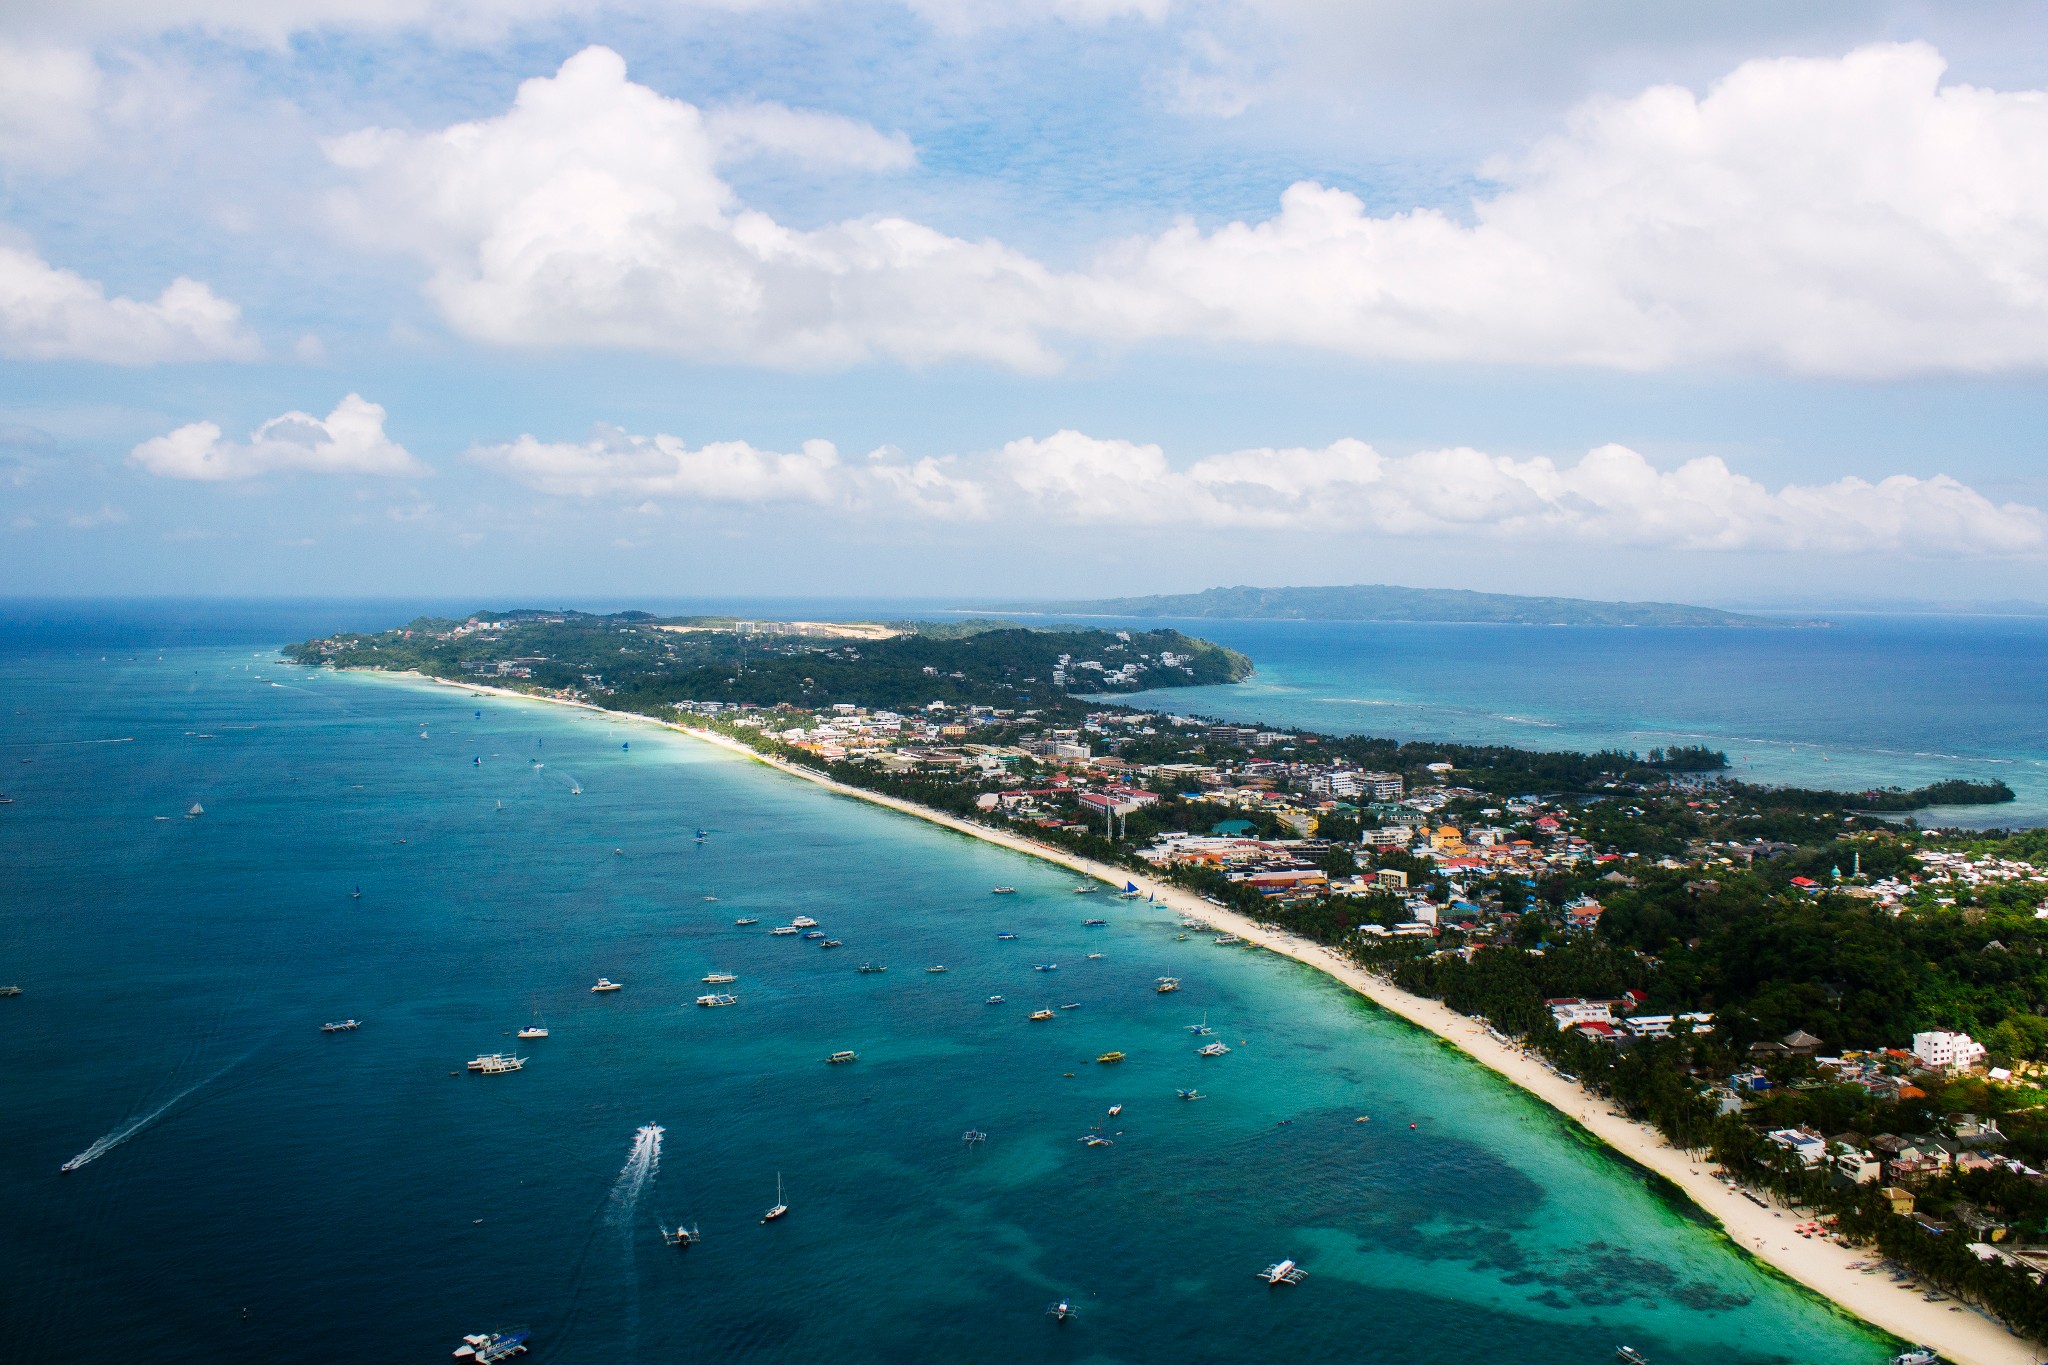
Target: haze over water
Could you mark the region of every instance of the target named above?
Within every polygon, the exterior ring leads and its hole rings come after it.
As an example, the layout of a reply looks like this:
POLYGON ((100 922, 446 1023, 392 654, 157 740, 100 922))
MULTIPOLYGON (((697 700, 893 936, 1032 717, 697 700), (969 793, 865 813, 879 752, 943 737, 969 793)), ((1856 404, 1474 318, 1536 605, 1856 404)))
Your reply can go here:
POLYGON ((0 1286, 11 1360, 441 1359, 463 1332, 529 1323, 540 1360, 1188 1360, 1387 1351, 1407 1360, 1595 1361, 1626 1340, 1662 1360, 1869 1362, 1880 1342, 1753 1268, 1534 1103, 1301 966, 1178 933, 1170 915, 1084 896, 1057 870, 810 787, 689 741, 544 706, 279 666, 246 648, 22 650, 0 657, 9 714, 0 827, 0 975, 28 992, 1 1003, 0 1286), (462 1072, 538 1013, 552 1032, 509 1077, 462 1072), (832 952, 764 930, 802 912, 846 942, 832 952), (737 972, 738 1008, 691 1008, 710 970, 737 972), (1253 1273, 1283 1256, 1310 1268, 1307 1284, 1272 1292, 1253 1273), (159 1108, 159 1115, 70 1176, 57 1166, 159 1108), (660 1244, 657 1221, 699 1223, 705 1241, 681 1254, 660 1244), (1206 1014, 1232 1054, 1201 1060, 1185 1027, 1206 1014), (628 1158, 647 1123, 667 1128, 658 1168, 628 1158), (780 1171, 793 1213, 761 1227, 780 1171), (1063 1330, 1042 1315, 1063 1294, 1079 1312, 1063 1330), (361 1031, 326 1037, 319 1024, 351 1015, 361 1031), (1047 1024, 1026 1022, 1030 1008, 1072 1003, 1047 1024), (1115 1146, 1077 1142, 1100 1122, 1115 1146), (592 996, 600 973, 627 989, 592 996))

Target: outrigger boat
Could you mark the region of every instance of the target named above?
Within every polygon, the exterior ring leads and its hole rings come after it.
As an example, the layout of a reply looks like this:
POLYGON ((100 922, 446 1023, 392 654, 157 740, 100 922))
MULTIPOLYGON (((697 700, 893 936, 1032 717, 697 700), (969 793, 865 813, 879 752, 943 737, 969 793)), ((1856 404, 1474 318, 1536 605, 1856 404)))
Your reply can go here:
POLYGON ((1245 941, 1240 937, 1229 933, 1215 938, 1211 941, 1218 946, 1230 946, 1240 944, 1245 941))
POLYGON ((508 1332, 474 1334, 463 1337, 463 1344, 452 1353, 456 1359, 486 1365, 528 1352, 526 1343, 531 1333, 524 1329, 516 1329, 508 1332))
POLYGON ((835 939, 825 939, 817 945, 822 949, 828 949, 837 948, 843 946, 843 941, 835 939))
POLYGON ((985 1003, 989 1005, 1001 1005, 1006 1003, 1004 995, 997 994, 989 996, 985 1003))
POLYGON ((858 1060, 857 1052, 850 1050, 842 1050, 833 1053, 824 1060, 829 1064, 846 1064, 858 1060))
MULTIPOLYGON (((324 1024, 320 1030, 324 1033, 334 1033, 354 1031, 360 1028, 360 1021, 353 1018, 324 1024)), ((17 990, 10 993, 19 993, 17 990)))
POLYGON ((817 921, 807 916, 796 916, 789 922, 794 926, 801 929, 807 929, 816 927, 817 921))
POLYGON ((749 926, 759 923, 758 917, 741 917, 734 921, 735 926, 749 926))
POLYGON ((1183 1100, 1197 1100, 1204 1098, 1197 1089, 1177 1089, 1176 1092, 1177 1097, 1183 1100))
POLYGON ((697 997, 695 1003, 699 1006, 708 1008, 733 1006, 739 1003, 739 997, 734 994, 708 994, 697 997))
POLYGON ((1108 922, 1106 919, 1097 918, 1084 921, 1084 927, 1101 927, 1106 926, 1108 922))
POLYGON ((711 972, 700 978, 704 984, 730 984, 736 982, 737 978, 735 974, 726 972, 711 972))
POLYGON ((1074 1315, 1069 1299, 1062 1298, 1049 1306, 1046 1311, 1046 1315, 1051 1316, 1058 1322, 1063 1323, 1074 1315))
POLYGON ((1206 1057, 1213 1057, 1225 1055, 1231 1050, 1222 1042, 1218 1041, 1206 1045, 1198 1049, 1198 1055, 1206 1057))
POLYGON ((1213 1031, 1206 1023, 1206 1010, 1201 1022, 1195 1025, 1185 1026, 1188 1031, 1198 1036, 1212 1035, 1213 1031))
MULTIPOLYGON (((1933 1348, 1923 1345, 1914 1345, 1892 1357, 1892 1365, 1939 1365, 1940 1357, 1933 1348)), ((1632 1348, 1621 1348, 1626 1351, 1632 1348)), ((1638 1355, 1637 1360, 1642 1360, 1638 1355)))
POLYGON ((1306 1278, 1306 1273, 1290 1258, 1274 1264, 1259 1272, 1260 1278, 1270 1285, 1297 1284, 1306 1278))
POLYGON ((962 1138, 964 1144, 969 1145, 984 1143, 987 1137, 986 1133, 977 1129, 969 1129, 964 1132, 962 1138))
POLYGON ((505 1074, 523 1069, 527 1059, 508 1053, 483 1054, 467 1064, 469 1070, 487 1075, 505 1074))
POLYGON ((673 1229, 658 1224, 665 1243, 672 1247, 685 1248, 701 1240, 698 1228, 694 1227, 686 1228, 680 1225, 673 1229))
POLYGON ((802 937, 806 940, 820 940, 827 937, 825 931, 815 929, 805 931, 802 937))
POLYGON ((793 936, 801 932, 796 926, 791 925, 773 927, 770 932, 772 936, 793 936))
POLYGON ((1647 1358, 1634 1348, 1626 1345, 1617 1347, 1616 1356, 1625 1365, 1648 1365, 1647 1358))
POLYGON ((855 970, 862 974, 879 974, 887 971, 887 966, 870 962, 864 962, 855 970))

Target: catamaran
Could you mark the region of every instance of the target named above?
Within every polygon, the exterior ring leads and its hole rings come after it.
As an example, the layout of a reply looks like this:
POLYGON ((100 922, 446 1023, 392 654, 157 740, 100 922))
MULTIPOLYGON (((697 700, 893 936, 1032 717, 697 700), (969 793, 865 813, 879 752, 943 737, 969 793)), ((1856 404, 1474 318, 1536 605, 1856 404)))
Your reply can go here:
POLYGON ((781 1218, 788 1212, 788 1207, 784 1201, 782 1187, 782 1177, 778 1172, 778 1191, 776 1204, 767 1210, 760 1221, 764 1224, 769 1221, 781 1218))
POLYGON ((528 1351, 526 1344, 530 1334, 526 1329, 516 1329, 508 1332, 471 1334, 462 1338, 463 1344, 452 1353, 457 1360, 488 1365, 528 1351))

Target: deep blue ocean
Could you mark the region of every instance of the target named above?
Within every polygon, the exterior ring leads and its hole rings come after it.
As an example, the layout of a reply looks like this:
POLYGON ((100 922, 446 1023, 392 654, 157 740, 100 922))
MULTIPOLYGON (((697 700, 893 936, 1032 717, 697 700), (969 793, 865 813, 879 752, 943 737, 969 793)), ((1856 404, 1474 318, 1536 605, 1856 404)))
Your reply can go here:
MULTIPOLYGON (((1410 1362, 1600 1362, 1627 1341, 1658 1362, 1878 1362, 1886 1343, 1760 1269, 1538 1104, 1301 966, 1189 936, 1157 910, 1072 894, 1071 875, 819 789, 686 739, 543 705, 276 664, 275 645, 320 630, 388 622, 388 606, 186 607, 168 624, 142 609, 40 606, 1 611, 0 983, 25 987, 0 1008, 0 1357, 11 1362, 445 1360, 463 1333, 523 1323, 541 1361, 1173 1361, 1374 1355, 1410 1362), (462 1068, 538 1015, 550 1029, 521 1073, 483 1078, 462 1068), (637 1179, 627 1160, 638 1127, 666 1126, 659 1167, 637 1179), (801 913, 846 943, 833 951, 764 931, 801 913), (712 970, 737 972, 737 1008, 693 1008, 712 970), (1304 1285, 1271 1291, 1254 1272, 1285 1256, 1310 1270, 1304 1285), (1186 1027, 1206 1018, 1233 1052, 1202 1060, 1186 1027), (664 1247, 656 1224, 683 1219, 704 1233, 687 1252, 664 1247), (792 1213, 762 1227, 780 1173, 792 1213), (1063 1295, 1078 1315, 1061 1327, 1042 1310, 1063 1295), (361 1031, 323 1036, 319 1024, 352 1015, 361 1031), (1099 1123, 1113 1147, 1079 1143, 1099 1123)), ((1262 659, 1261 686, 1301 685, 1305 664, 1262 659)))

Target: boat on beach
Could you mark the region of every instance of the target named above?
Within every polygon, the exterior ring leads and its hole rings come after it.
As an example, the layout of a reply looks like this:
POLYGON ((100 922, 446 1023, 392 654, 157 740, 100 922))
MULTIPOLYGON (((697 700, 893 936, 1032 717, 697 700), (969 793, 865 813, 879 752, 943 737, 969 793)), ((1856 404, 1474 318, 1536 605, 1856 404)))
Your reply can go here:
POLYGON ((1240 944, 1245 941, 1240 937, 1232 934, 1225 934, 1212 939, 1213 943, 1218 946, 1230 946, 1240 944))
POLYGON ((322 1033, 338 1033, 358 1030, 361 1022, 353 1017, 342 1021, 329 1022, 322 1025, 321 1029, 322 1033))

